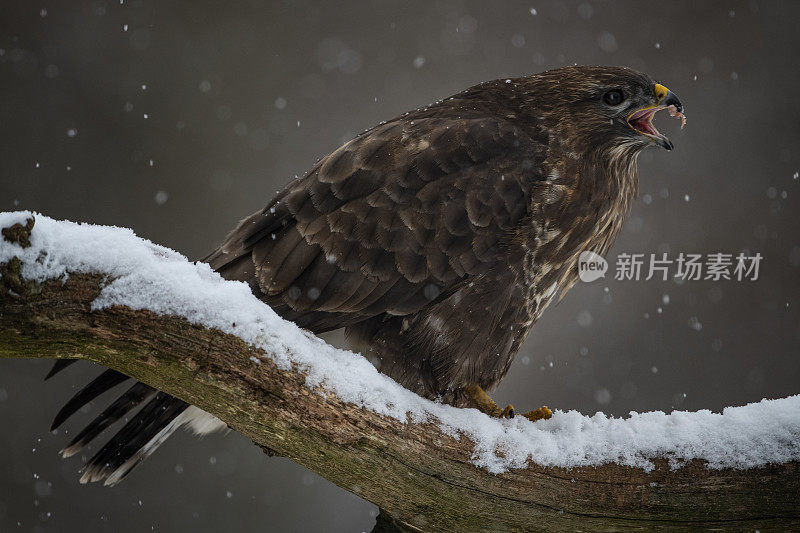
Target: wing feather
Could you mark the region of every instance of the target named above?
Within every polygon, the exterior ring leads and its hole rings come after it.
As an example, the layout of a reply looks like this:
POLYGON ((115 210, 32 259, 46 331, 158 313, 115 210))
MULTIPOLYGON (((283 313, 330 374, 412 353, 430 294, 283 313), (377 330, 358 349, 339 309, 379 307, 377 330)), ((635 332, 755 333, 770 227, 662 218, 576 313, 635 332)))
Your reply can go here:
POLYGON ((385 313, 407 315, 433 303, 466 277, 484 272, 501 259, 498 250, 511 229, 524 219, 534 183, 541 179, 534 167, 518 180, 524 162, 542 152, 528 135, 512 125, 495 118, 426 118, 411 121, 409 117, 373 128, 322 159, 306 175, 291 182, 268 207, 245 220, 208 259, 222 273, 241 279, 249 271, 240 259, 249 256, 253 263, 251 285, 259 288, 261 297, 279 312, 316 332, 361 321, 385 313))

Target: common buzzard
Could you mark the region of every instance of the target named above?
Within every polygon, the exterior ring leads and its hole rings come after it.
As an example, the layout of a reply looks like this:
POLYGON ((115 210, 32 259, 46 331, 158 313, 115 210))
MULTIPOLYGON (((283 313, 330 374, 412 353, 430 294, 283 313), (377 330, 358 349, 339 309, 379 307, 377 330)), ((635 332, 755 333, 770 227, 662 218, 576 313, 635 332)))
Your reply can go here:
MULTIPOLYGON (((225 278, 247 282, 257 296, 285 318, 317 334, 344 327, 349 340, 383 372, 419 395, 460 406, 473 405, 494 416, 514 416, 513 408, 499 409, 485 392, 500 383, 530 329, 556 295, 566 293, 577 281, 578 254, 588 249, 602 255, 610 249, 637 194, 637 156, 650 144, 672 150, 672 143, 652 125, 653 115, 662 108, 683 119, 679 98, 645 74, 622 67, 572 66, 525 77, 490 81, 372 127, 318 161, 307 173, 291 182, 262 209, 243 220, 205 260, 225 278)), ((141 404, 146 404, 87 464, 81 481, 118 482, 180 425, 188 424, 203 432, 225 426, 202 411, 142 383, 136 383, 83 430, 64 451, 64 456, 75 454, 102 431, 141 404)), ((53 428, 99 394, 129 378, 108 369, 73 398, 56 417, 53 428)), ((524 415, 533 420, 551 415, 546 407, 524 415)), ((50 376, 70 363, 58 362, 50 376)))

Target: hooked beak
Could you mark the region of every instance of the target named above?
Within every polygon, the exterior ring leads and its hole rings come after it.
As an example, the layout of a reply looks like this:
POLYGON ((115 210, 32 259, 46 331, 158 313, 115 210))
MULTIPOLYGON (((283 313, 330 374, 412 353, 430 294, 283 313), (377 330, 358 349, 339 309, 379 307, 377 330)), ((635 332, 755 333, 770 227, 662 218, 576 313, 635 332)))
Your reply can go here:
POLYGON ((683 113, 683 107, 678 97, 664 86, 660 84, 656 84, 654 90, 654 95, 656 104, 638 110, 634 112, 628 117, 627 122, 633 129, 649 138, 656 144, 667 150, 672 150, 674 146, 670 140, 656 129, 652 122, 655 113, 665 108, 671 116, 678 118, 682 121, 681 128, 685 125, 686 119, 683 113))

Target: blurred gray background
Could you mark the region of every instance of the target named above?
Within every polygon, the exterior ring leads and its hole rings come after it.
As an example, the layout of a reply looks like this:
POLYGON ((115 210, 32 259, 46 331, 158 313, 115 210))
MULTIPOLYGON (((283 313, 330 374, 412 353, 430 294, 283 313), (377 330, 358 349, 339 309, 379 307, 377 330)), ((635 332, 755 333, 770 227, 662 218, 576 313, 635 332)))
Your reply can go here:
MULTIPOLYGON (((537 324, 495 397, 525 410, 542 405, 623 416, 632 410, 711 409, 800 393, 798 298, 800 291, 800 179, 800 108, 797 102, 800 4, 793 2, 473 2, 461 1, 291 2, 108 0, 80 1, 4 0, 0 10, 0 210, 34 209, 52 217, 132 227, 138 234, 197 258, 209 251, 240 218, 262 207, 284 183, 364 128, 488 79, 523 75, 573 63, 627 65, 647 72, 681 96, 690 122, 684 131, 664 115, 656 120, 677 146, 672 153, 650 148, 640 159, 641 195, 610 258, 621 252, 760 252, 764 257, 758 282, 598 281, 577 286, 537 324)), ((99 370, 84 363, 45 385, 46 361, 3 361, 0 369, 0 531, 369 531, 378 509, 287 460, 266 457, 245 438, 233 433, 200 439, 177 434, 118 488, 78 485, 79 458, 63 461, 56 454, 68 437, 48 434, 50 419, 75 388, 99 370)), ((97 401, 81 422, 103 405, 97 401)))

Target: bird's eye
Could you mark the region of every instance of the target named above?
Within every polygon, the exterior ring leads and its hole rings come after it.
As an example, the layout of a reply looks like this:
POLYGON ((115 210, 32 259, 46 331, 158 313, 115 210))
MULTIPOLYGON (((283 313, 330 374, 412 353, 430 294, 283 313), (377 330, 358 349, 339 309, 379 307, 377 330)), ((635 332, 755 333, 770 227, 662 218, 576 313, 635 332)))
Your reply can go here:
POLYGON ((603 95, 603 99, 606 104, 613 106, 619 105, 621 103, 625 100, 625 96, 623 92, 617 89, 614 89, 607 92, 603 95))

